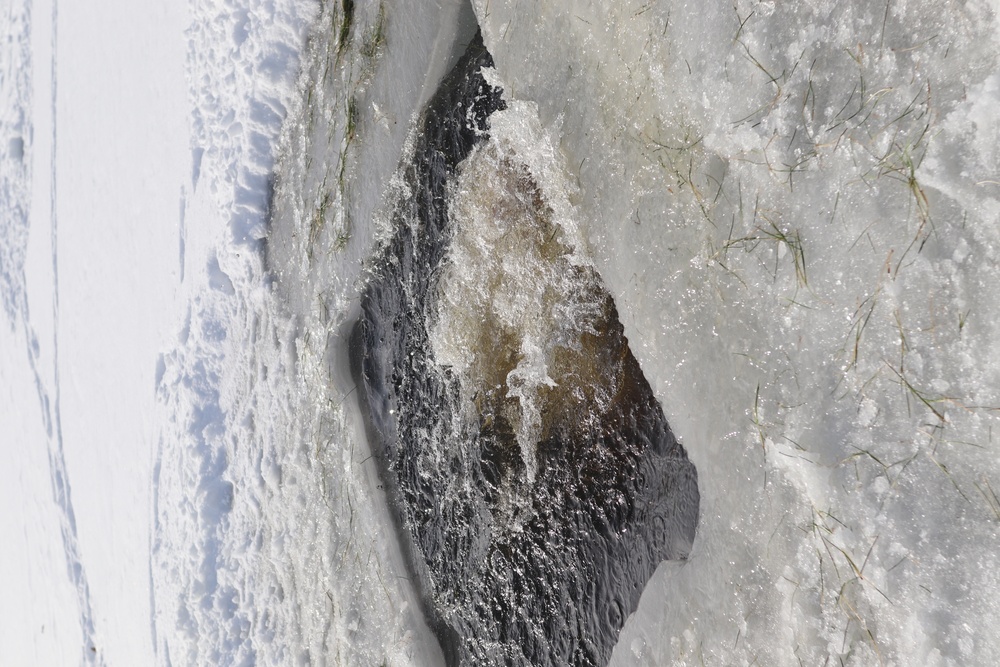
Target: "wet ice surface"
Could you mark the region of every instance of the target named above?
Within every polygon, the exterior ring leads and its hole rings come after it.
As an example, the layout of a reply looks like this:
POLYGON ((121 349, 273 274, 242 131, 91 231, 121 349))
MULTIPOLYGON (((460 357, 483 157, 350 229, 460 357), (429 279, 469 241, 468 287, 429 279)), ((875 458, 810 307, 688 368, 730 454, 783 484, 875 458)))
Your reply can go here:
POLYGON ((667 568, 651 583, 615 651, 618 664, 708 663, 811 664, 950 664, 995 659, 997 648, 986 629, 997 613, 995 573, 995 489, 996 321, 985 309, 998 278, 993 258, 997 231, 995 119, 978 116, 993 92, 997 23, 991 5, 872 8, 861 3, 741 3, 716 10, 665 3, 631 3, 567 13, 541 8, 531 17, 492 2, 483 30, 501 75, 518 84, 518 96, 537 102, 543 126, 552 130, 580 184, 579 208, 593 223, 588 232, 602 274, 615 294, 637 356, 699 472, 703 511, 693 551, 685 567, 667 568), (548 58, 524 59, 523 53, 544 42, 548 58))

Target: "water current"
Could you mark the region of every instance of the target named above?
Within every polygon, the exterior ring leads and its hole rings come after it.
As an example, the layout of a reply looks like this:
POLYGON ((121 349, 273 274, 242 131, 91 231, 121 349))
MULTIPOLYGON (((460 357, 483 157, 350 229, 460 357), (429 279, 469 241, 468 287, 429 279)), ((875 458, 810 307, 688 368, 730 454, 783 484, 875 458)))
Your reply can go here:
POLYGON ((411 566, 450 665, 604 665, 625 619, 634 609, 645 584, 661 560, 686 557, 694 536, 699 498, 695 470, 674 437, 624 337, 615 306, 597 274, 564 233, 535 177, 512 149, 489 136, 491 115, 505 113, 502 91, 483 78, 493 62, 477 36, 424 112, 413 154, 403 166, 401 194, 392 215, 396 232, 376 258, 354 338, 355 375, 366 400, 370 429, 411 566))

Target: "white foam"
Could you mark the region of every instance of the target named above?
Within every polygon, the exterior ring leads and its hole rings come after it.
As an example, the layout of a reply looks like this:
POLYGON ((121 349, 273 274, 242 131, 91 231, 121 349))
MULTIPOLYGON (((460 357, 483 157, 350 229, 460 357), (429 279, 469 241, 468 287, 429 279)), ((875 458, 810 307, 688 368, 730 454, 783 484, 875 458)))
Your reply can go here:
POLYGON ((476 410, 479 388, 497 386, 503 395, 489 400, 512 400, 505 410, 521 449, 529 484, 536 475, 535 447, 542 435, 541 390, 558 386, 552 377, 555 351, 561 346, 573 345, 599 309, 582 294, 587 288, 571 267, 588 263, 575 221, 575 210, 569 199, 573 189, 567 182, 551 140, 541 131, 535 107, 508 97, 506 110, 496 112, 490 117, 490 139, 476 148, 462 164, 450 195, 449 216, 454 235, 444 264, 439 288, 441 296, 430 338, 437 364, 450 367, 461 376, 468 410, 476 410))

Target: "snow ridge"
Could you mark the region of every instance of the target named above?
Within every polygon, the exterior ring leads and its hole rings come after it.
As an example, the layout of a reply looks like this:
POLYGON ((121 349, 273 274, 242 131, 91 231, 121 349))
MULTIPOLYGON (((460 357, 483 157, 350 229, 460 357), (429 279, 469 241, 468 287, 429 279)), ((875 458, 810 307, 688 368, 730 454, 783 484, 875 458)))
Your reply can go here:
POLYGON ((285 634, 273 631, 273 619, 254 602, 255 555, 261 548, 259 496, 244 471, 233 470, 234 463, 261 449, 255 432, 255 386, 261 369, 255 352, 257 335, 268 326, 259 322, 269 290, 261 253, 265 236, 276 145, 296 81, 304 33, 315 11, 314 3, 295 0, 229 2, 192 0, 187 63, 191 108, 192 181, 185 193, 182 216, 182 293, 188 303, 175 347, 161 355, 157 368, 157 395, 163 423, 153 471, 151 557, 152 634, 159 664, 274 664, 288 661, 282 645, 285 634), (276 652, 262 651, 278 637, 276 652))
POLYGON ((293 89, 298 71, 298 57, 305 30, 315 10, 311 3, 295 0, 277 2, 254 0, 238 3, 225 3, 214 0, 192 0, 192 23, 188 31, 188 65, 192 110, 192 188, 198 188, 204 171, 209 176, 206 186, 213 194, 220 209, 228 210, 232 240, 238 243, 263 239, 266 230, 266 216, 274 161, 273 146, 287 112, 289 92, 293 89))

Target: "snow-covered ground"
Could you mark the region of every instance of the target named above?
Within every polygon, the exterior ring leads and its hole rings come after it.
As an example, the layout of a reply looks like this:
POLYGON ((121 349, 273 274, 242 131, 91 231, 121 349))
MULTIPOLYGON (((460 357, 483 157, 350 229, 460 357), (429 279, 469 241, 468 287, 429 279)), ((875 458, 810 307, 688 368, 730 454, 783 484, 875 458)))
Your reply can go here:
POLYGON ((294 89, 298 50, 312 10, 308 3, 255 3, 236 9, 220 2, 144 5, 126 2, 85 3, 4 1, 0 6, 0 285, 3 305, 0 430, 5 545, 0 554, 7 587, 0 599, 0 639, 4 646, 4 664, 151 664, 156 662, 152 560, 154 465, 164 421, 156 393, 160 353, 174 346, 187 303, 210 279, 212 244, 233 245, 232 219, 245 206, 245 224, 261 229, 265 185, 284 110, 255 122, 252 105, 294 89))
POLYGON ((151 659, 148 547, 151 450, 155 425, 150 354, 154 357, 173 324, 176 260, 161 251, 176 236, 177 196, 186 159, 187 112, 182 51, 172 37, 180 34, 187 18, 185 12, 145 12, 127 3, 97 7, 53 2, 22 3, 15 0, 2 6, 4 40, 2 121, 3 300, 5 306, 3 384, 10 396, 3 408, 4 533, 13 542, 3 552, 5 578, 19 594, 2 596, 4 658, 13 664, 140 663, 151 659))
MULTIPOLYGON (((662 565, 622 633, 613 664, 964 665, 999 662, 1000 469, 993 432, 1000 403, 1000 265, 1000 6, 993 0, 958 3, 740 2, 715 5, 639 0, 581 3, 475 0, 475 12, 511 105, 509 135, 520 118, 532 139, 520 146, 547 192, 561 193, 617 303, 634 352, 699 473, 703 515, 689 561, 662 565)), ((343 349, 367 259, 385 232, 381 207, 415 114, 444 73, 475 19, 465 2, 245 0, 161 4, 0 0, 0 466, 3 593, 0 598, 3 664, 435 664, 440 658, 415 606, 361 428, 343 349)))

